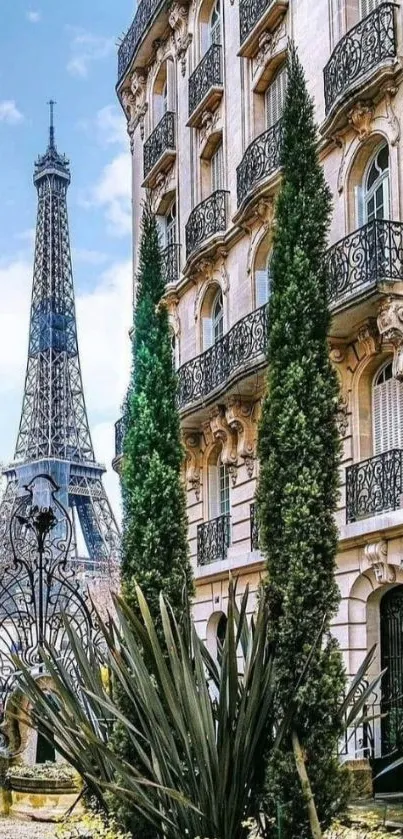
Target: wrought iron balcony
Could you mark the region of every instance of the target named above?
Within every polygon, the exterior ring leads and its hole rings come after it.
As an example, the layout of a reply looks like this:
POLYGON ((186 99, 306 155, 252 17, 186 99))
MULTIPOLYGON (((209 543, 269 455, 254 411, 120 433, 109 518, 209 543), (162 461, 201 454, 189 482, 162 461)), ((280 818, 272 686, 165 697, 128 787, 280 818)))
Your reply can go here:
POLYGON ((178 281, 180 273, 180 245, 174 243, 167 246, 162 253, 162 271, 165 284, 174 283, 178 281))
POLYGON ((347 93, 353 85, 384 62, 391 59, 395 59, 397 54, 397 47, 395 25, 395 3, 385 2, 363 19, 345 35, 337 45, 331 57, 324 70, 325 106, 327 115, 334 104, 342 94, 347 93))
POLYGON ((202 103, 207 106, 206 98, 208 94, 222 88, 223 83, 222 72, 222 49, 220 44, 213 43, 207 51, 189 79, 189 120, 202 103))
POLYGON ((123 453, 123 444, 125 432, 124 425, 124 419, 122 416, 115 424, 115 458, 121 457, 123 453))
POLYGON ((403 223, 385 220, 373 220, 340 241, 329 249, 328 254, 329 289, 329 301, 331 305, 336 305, 342 301, 368 289, 375 287, 381 282, 403 281, 403 223))
POLYGON ((161 159, 167 155, 170 159, 175 152, 176 147, 175 130, 175 114, 172 112, 166 112, 144 144, 143 155, 143 167, 144 179, 147 179, 147 177, 161 159))
POLYGON ((211 236, 218 233, 225 232, 227 225, 227 198, 228 192, 225 190, 217 190, 206 199, 194 208, 190 214, 185 228, 186 236, 186 256, 187 258, 207 239, 211 236))
POLYGON ((241 48, 260 20, 264 23, 268 15, 273 17, 271 24, 274 25, 284 12, 288 5, 287 0, 240 0, 239 6, 240 22, 240 42, 241 48))
POLYGON ((202 354, 182 365, 178 371, 179 382, 178 389, 178 408, 183 408, 199 399, 204 399, 218 387, 226 382, 231 376, 249 365, 257 358, 265 356, 267 345, 267 306, 263 306, 248 315, 238 322, 220 339, 202 354))
POLYGON ((250 504, 250 533, 251 551, 259 551, 259 526, 257 516, 257 507, 255 503, 250 504))
POLYGON ((129 68, 139 45, 151 21, 158 9, 164 5, 164 0, 140 0, 133 21, 120 46, 118 52, 118 82, 121 80, 129 68))
POLYGON ((197 526, 197 566, 204 566, 227 558, 227 552, 230 542, 230 515, 226 514, 197 526))
POLYGON ((384 512, 400 509, 403 489, 402 471, 403 457, 403 450, 394 449, 353 465, 346 469, 346 519, 349 523, 384 512))
POLYGON ((245 198, 257 184, 269 176, 280 167, 283 132, 283 126, 282 119, 272 127, 257 137, 247 148, 241 162, 237 168, 237 202, 239 207, 245 198))

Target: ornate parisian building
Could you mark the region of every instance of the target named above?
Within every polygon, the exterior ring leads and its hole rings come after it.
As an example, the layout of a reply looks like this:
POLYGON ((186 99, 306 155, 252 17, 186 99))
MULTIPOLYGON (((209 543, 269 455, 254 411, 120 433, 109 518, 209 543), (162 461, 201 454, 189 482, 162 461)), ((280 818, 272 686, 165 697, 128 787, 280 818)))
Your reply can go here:
MULTIPOLYGON (((280 156, 288 38, 296 41, 316 107, 320 158, 335 201, 329 246, 331 326, 328 348, 340 382, 338 423, 343 446, 337 575, 342 600, 333 628, 342 648, 348 675, 355 674, 368 650, 377 643, 373 674, 385 667, 383 710, 392 710, 387 719, 366 726, 345 745, 351 758, 379 757, 403 751, 403 228, 403 151, 400 122, 403 114, 402 61, 402 10, 394 3, 375 0, 249 0, 140 0, 133 22, 120 46, 117 93, 126 115, 133 160, 133 237, 137 244, 143 191, 149 190, 161 228, 172 341, 179 380, 178 405, 182 419, 190 542, 197 592, 194 612, 201 635, 213 646, 225 623, 228 570, 238 577, 239 592, 248 584, 255 593, 264 570, 253 509, 259 465, 256 459, 257 428, 264 385, 267 324, 266 306, 270 293, 270 264, 276 197, 281 180, 280 156)), ((116 467, 121 455, 121 424, 117 425, 116 467)))

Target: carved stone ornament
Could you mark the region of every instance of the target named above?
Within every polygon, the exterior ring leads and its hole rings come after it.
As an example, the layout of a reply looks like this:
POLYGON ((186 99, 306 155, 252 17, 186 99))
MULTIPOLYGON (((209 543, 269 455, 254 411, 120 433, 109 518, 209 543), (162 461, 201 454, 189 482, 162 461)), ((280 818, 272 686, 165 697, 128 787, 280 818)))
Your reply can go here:
POLYGON ((189 486, 195 493, 197 501, 200 501, 201 491, 201 478, 202 456, 201 442, 202 436, 200 432, 194 431, 184 431, 184 443, 186 454, 186 479, 189 486))
POLYGON ((256 72, 260 67, 265 67, 276 53, 280 40, 286 36, 287 32, 285 20, 283 20, 274 31, 265 30, 259 38, 258 45, 258 51, 256 55, 255 62, 256 72))
POLYGON ((141 138, 144 139, 144 118, 148 109, 148 105, 145 100, 146 96, 147 71, 143 69, 135 69, 130 79, 129 87, 124 88, 122 92, 122 102, 128 122, 127 128, 131 144, 131 148, 133 151, 133 139, 135 130, 140 122, 141 138))
POLYGON ((375 543, 370 543, 365 546, 361 563, 361 568, 362 572, 369 569, 373 569, 377 582, 383 584, 396 582, 396 568, 388 562, 388 545, 385 540, 381 540, 375 543))
POLYGON ((237 456, 245 460, 254 459, 255 453, 257 430, 254 418, 254 406, 253 402, 245 401, 237 397, 231 397, 228 401, 226 412, 226 419, 231 430, 237 434, 237 456))
POLYGON ((338 342, 337 339, 329 339, 329 353, 330 359, 333 364, 339 364, 343 362, 345 358, 346 354, 346 344, 343 342, 338 342))
POLYGON ((186 70, 186 56, 188 48, 192 41, 192 35, 188 31, 188 7, 175 0, 171 7, 168 20, 172 31, 172 42, 174 54, 180 62, 182 75, 185 76, 186 70))
POLYGON ((166 172, 160 172, 157 176, 155 186, 151 191, 151 208, 154 213, 157 213, 159 205, 163 197, 166 193, 175 190, 175 164, 174 162, 170 169, 166 172))
POLYGON ((214 112, 208 110, 204 111, 201 117, 201 125, 199 133, 199 142, 200 146, 204 146, 206 142, 210 136, 216 129, 220 121, 221 117, 221 110, 219 106, 214 112))
POLYGON ((393 376, 399 381, 403 381, 403 300, 389 296, 381 302, 378 317, 378 327, 380 334, 385 341, 392 344, 394 348, 393 369, 393 376))
POLYGON ((392 100, 395 96, 397 92, 397 86, 389 85, 385 88, 384 92, 386 103, 387 119, 391 132, 390 142, 393 147, 399 142, 401 133, 400 123, 393 107, 392 100))
POLYGON ((381 337, 379 333, 377 322, 375 318, 369 318, 359 329, 357 335, 357 340, 362 346, 366 356, 371 356, 380 352, 381 345, 381 337))
POLYGON ((349 425, 348 410, 348 399, 345 395, 340 395, 337 406, 336 423, 340 435, 343 439, 346 435, 348 430, 349 425))
POLYGON ((221 405, 217 405, 210 411, 210 426, 213 437, 213 439, 222 443, 221 462, 228 466, 236 466, 237 462, 237 454, 236 435, 228 424, 225 414, 225 408, 221 405))
POLYGON ((348 119, 353 128, 356 132, 360 140, 362 140, 369 136, 371 130, 371 126, 374 114, 374 107, 372 102, 368 101, 358 101, 348 113, 348 119))

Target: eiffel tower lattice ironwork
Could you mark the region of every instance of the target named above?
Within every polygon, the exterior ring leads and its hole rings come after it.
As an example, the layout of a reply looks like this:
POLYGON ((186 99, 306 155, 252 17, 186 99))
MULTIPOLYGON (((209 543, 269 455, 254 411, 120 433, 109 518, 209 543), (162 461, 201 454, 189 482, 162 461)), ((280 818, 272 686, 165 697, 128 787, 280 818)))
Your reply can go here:
MULTIPOLYGON (((55 142, 53 111, 55 103, 51 100, 48 150, 36 160, 33 179, 38 193, 38 206, 27 369, 21 419, 13 463, 3 470, 7 483, 0 510, 0 561, 7 564, 10 554, 9 527, 15 505, 27 491, 26 487, 38 473, 49 475, 59 487, 58 499, 71 513, 75 525, 70 559, 86 567, 92 575, 109 574, 118 568, 120 539, 119 531, 101 479, 106 469, 96 462, 89 427, 83 389, 78 348, 73 280, 66 195, 70 180, 69 160, 58 152, 55 142)), ((50 498, 33 498, 38 506, 49 506, 50 498)))

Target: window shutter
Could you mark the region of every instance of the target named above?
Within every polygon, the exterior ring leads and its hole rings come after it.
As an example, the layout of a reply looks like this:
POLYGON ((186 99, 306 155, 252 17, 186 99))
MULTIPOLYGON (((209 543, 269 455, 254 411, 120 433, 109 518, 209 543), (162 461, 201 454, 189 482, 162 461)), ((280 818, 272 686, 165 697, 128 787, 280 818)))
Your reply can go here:
POLYGON ((360 5, 360 11, 361 19, 368 15, 377 8, 380 4, 381 0, 361 0, 360 5))
POLYGON ((373 419, 374 453, 379 454, 395 448, 399 448, 403 447, 403 385, 395 379, 391 379, 381 384, 375 386, 373 390, 373 419))
POLYGON ((266 92, 266 125, 268 129, 274 126, 280 119, 283 111, 287 84, 287 74, 285 66, 279 72, 272 83, 268 88, 266 92))
POLYGON ((174 62, 171 60, 167 60, 167 110, 176 113, 176 90, 175 67, 174 62))
POLYGON ((255 286, 256 308, 258 308, 264 305, 268 302, 269 294, 269 279, 268 270, 264 269, 259 269, 255 271, 255 286))
POLYGON ((223 148, 221 143, 212 157, 211 164, 211 182, 212 192, 223 188, 223 148))
POLYGON ((365 197, 364 193, 364 189, 361 185, 355 186, 355 197, 356 219, 356 227, 359 228, 363 226, 366 222, 365 197))
POLYGON ((203 350, 206 350, 213 345, 213 322, 212 318, 205 317, 202 321, 203 350))
POLYGON ((211 464, 208 469, 208 510, 209 520, 219 517, 220 513, 219 472, 219 468, 217 464, 211 464))

